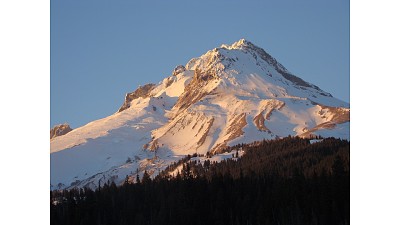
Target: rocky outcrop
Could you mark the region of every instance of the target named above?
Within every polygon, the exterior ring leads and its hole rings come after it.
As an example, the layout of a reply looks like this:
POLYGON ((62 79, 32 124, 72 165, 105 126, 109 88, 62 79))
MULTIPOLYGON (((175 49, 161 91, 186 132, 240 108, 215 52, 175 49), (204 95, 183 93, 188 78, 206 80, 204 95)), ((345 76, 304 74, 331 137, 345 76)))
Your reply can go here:
POLYGON ((173 72, 173 76, 175 76, 187 70, 186 69, 183 65, 179 65, 177 66, 176 66, 173 72))
POLYGON ((253 120, 253 121, 255 125, 259 131, 264 131, 264 132, 268 130, 265 125, 265 123, 264 125, 265 119, 263 115, 264 111, 262 111, 262 112, 255 116, 253 120))
POLYGON ((218 78, 215 74, 215 73, 208 71, 201 71, 200 69, 196 69, 194 73, 194 76, 190 83, 185 87, 185 91, 184 92, 179 98, 177 102, 174 107, 181 111, 189 107, 211 92, 213 88, 204 88, 213 80, 217 80, 218 78))
POLYGON ((314 133, 315 132, 322 129, 326 129, 330 130, 333 129, 339 124, 350 122, 350 109, 341 107, 333 107, 321 105, 318 105, 322 108, 319 112, 322 118, 327 119, 328 119, 328 121, 321 123, 314 127, 308 130, 304 133, 300 135, 299 136, 299 137, 306 138, 312 138, 316 136, 314 133))
POLYGON ((327 114, 328 113, 332 115, 331 121, 337 124, 345 123, 350 121, 350 109, 341 107, 335 107, 325 106, 321 105, 321 108, 327 110, 327 114))
POLYGON ((242 113, 238 115, 233 115, 232 117, 228 119, 228 123, 227 128, 223 142, 219 143, 209 151, 212 153, 222 153, 225 148, 227 147, 227 143, 232 140, 244 134, 243 128, 247 125, 246 117, 246 113, 242 113))
POLYGON ((130 103, 131 101, 140 97, 149 97, 150 92, 154 89, 156 85, 151 83, 150 83, 143 86, 139 86, 134 92, 128 93, 126 94, 124 103, 123 104, 119 109, 118 112, 121 112, 129 108, 130 107, 130 103))
POLYGON ((71 131, 72 131, 72 130, 69 125, 70 124, 64 123, 66 124, 62 124, 54 126, 50 131, 50 139, 52 139, 56 137, 64 135, 71 131))

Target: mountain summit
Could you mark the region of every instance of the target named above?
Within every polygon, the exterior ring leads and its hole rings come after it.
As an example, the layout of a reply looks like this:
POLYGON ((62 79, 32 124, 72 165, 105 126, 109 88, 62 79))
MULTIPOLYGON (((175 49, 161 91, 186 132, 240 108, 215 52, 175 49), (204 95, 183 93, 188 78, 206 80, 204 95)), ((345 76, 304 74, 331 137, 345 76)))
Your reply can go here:
POLYGON ((261 48, 246 40, 242 39, 230 45, 223 45, 189 61, 186 66, 180 65, 173 70, 171 75, 157 84, 146 84, 125 96, 125 100, 119 110, 114 114, 105 118, 91 122, 64 135, 51 139, 51 189, 58 189, 81 187, 94 188, 108 181, 113 181, 120 185, 127 176, 131 178, 146 171, 153 176, 170 164, 190 154, 217 154, 216 160, 223 158, 225 148, 241 143, 247 143, 264 139, 274 139, 289 136, 311 137, 319 135, 326 137, 330 136, 349 139, 350 110, 349 104, 335 98, 330 94, 294 75, 261 48))

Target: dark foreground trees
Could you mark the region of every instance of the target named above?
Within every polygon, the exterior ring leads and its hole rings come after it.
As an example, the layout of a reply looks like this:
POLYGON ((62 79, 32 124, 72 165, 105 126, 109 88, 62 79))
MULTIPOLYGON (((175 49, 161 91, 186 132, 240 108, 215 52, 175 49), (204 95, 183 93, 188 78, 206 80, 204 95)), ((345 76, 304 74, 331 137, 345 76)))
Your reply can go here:
POLYGON ((255 144, 236 146, 245 150, 246 154, 237 160, 227 160, 219 163, 186 161, 183 171, 177 178, 172 178, 164 174, 153 180, 147 179, 139 184, 125 184, 119 187, 114 184, 109 184, 97 190, 82 189, 59 192, 51 192, 51 224, 152 224, 235 224, 350 224, 350 201, 349 142, 336 139, 327 139, 311 145, 308 140, 297 138, 286 138, 281 140, 259 142, 255 144))

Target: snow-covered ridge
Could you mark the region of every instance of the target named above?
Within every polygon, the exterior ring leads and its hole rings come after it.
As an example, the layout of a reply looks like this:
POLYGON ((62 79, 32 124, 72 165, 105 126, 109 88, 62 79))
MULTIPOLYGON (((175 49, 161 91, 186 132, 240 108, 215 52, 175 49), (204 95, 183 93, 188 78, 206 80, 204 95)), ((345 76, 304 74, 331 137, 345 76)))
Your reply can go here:
POLYGON ((98 184, 108 180, 120 183, 125 180, 126 175, 132 177, 147 171, 154 175, 171 163, 189 154, 223 153, 225 147, 243 143, 248 143, 259 140, 280 138, 288 135, 306 137, 317 135, 330 136, 349 139, 349 127, 350 113, 349 104, 333 97, 328 93, 294 75, 261 48, 241 38, 238 42, 210 50, 200 57, 192 59, 184 66, 177 66, 170 75, 158 83, 141 86, 136 90, 127 94, 123 104, 118 112, 110 116, 90 123, 61 136, 51 140, 51 184, 53 189, 61 188, 84 187, 95 188, 98 184))

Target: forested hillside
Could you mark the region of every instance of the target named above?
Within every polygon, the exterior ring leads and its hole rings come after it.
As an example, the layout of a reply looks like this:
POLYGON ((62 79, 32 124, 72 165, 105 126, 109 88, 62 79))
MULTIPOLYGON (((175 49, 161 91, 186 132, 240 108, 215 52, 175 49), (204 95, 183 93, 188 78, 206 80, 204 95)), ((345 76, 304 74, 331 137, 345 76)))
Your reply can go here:
MULTIPOLYGON (((63 191, 52 191, 50 200, 51 214, 51 224, 139 224, 169 224, 173 225, 186 224, 238 224, 287 224, 350 224, 350 143, 345 140, 330 138, 311 144, 309 139, 288 137, 278 140, 257 142, 245 145, 239 145, 226 149, 235 155, 239 149, 245 152, 242 157, 230 159, 217 163, 207 161, 200 163, 189 156, 184 161, 183 170, 173 178, 168 171, 161 172, 153 181, 147 173, 135 183, 127 182, 119 188, 113 182, 95 190, 86 189, 63 191)), ((170 166, 170 171, 178 165, 170 166)))

